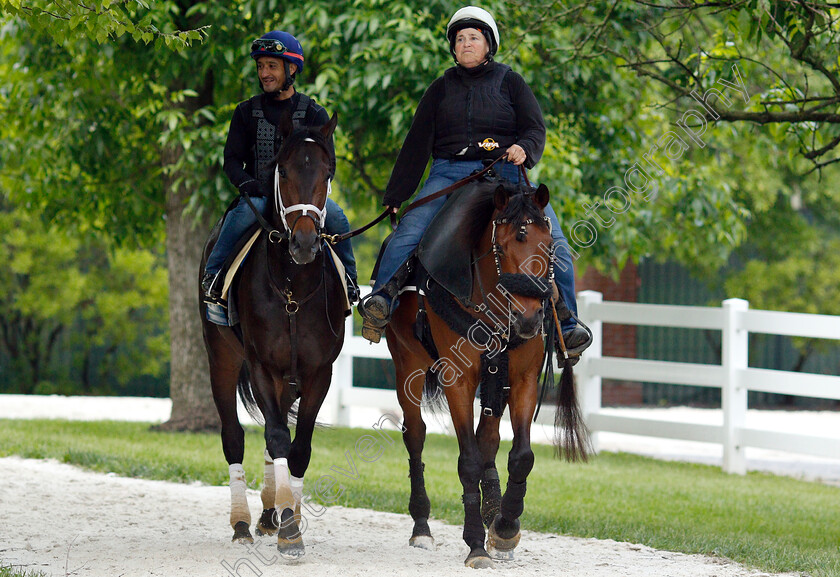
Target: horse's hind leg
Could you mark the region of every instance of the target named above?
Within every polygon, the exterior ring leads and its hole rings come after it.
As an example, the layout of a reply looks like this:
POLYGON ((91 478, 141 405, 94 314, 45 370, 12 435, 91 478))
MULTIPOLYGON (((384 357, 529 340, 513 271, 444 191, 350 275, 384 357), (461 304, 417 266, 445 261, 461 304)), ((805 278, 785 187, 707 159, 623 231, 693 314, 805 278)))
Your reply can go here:
POLYGON ((241 366, 241 359, 225 358, 227 355, 218 352, 210 355, 211 388, 222 425, 221 436, 224 455, 229 465, 231 500, 230 523, 234 531, 232 542, 253 543, 253 538, 250 532, 251 517, 247 501, 245 473, 242 464, 244 453, 244 431, 238 419, 236 400, 236 386, 241 366))
POLYGON ((495 462, 500 442, 499 430, 500 418, 482 415, 476 432, 476 436, 483 465, 480 485, 482 497, 481 508, 481 516, 485 527, 489 528, 495 517, 499 512, 502 498, 498 471, 495 462))

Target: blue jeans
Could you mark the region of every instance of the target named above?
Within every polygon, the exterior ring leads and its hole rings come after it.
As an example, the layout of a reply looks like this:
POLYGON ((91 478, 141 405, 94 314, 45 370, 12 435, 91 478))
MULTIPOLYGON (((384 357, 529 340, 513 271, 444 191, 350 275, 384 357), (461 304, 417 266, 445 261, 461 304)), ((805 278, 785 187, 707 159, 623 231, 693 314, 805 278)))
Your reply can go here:
MULTIPOLYGON (((418 245, 422 236, 434 217, 448 199, 447 195, 405 213, 383 254, 373 288, 373 292, 379 291, 408 259, 418 245)), ((570 310, 577 314, 574 273, 572 261, 567 242, 555 212, 549 203, 544 210, 551 222, 554 253, 555 281, 562 297, 570 310)), ((468 176, 475 171, 483 168, 481 161, 452 161, 444 159, 434 159, 428 178, 414 200, 424 198, 468 176)), ((520 168, 507 162, 495 165, 494 169, 501 177, 513 182, 518 182, 520 178, 520 168)), ((561 323, 564 331, 572 328, 577 324, 571 318, 561 323)))
MULTIPOLYGON (((240 199, 236 206, 229 211, 224 219, 218 239, 207 261, 205 272, 211 274, 217 275, 231 251, 242 236, 257 220, 251 208, 244 199, 240 199)), ((326 204, 327 215, 325 221, 325 231, 330 234, 342 234, 350 231, 349 222, 340 206, 328 197, 326 204)), ((355 283, 357 278, 356 264, 350 238, 332 246, 344 266, 347 274, 355 283)), ((251 197, 253 204, 265 216, 268 201, 266 197, 251 197)))

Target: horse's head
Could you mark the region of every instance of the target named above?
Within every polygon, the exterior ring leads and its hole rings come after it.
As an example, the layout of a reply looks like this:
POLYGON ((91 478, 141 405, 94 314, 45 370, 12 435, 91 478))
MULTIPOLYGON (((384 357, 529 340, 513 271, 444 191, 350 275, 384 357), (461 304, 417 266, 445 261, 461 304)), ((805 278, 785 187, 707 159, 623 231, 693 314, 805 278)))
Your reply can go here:
POLYGON ((337 118, 334 113, 326 125, 318 128, 306 128, 286 135, 276 158, 275 179, 275 202, 277 214, 288 239, 290 257, 296 264, 309 264, 319 252, 321 245, 320 238, 325 222, 327 197, 330 192, 331 160, 329 141, 337 123, 337 118))
POLYGON ((548 189, 542 184, 535 190, 524 185, 500 184, 495 189, 493 200, 494 207, 490 235, 490 246, 495 267, 496 285, 493 290, 503 298, 494 304, 505 306, 507 310, 498 310, 494 312, 508 321, 512 332, 524 339, 534 338, 541 330, 545 312, 544 307, 547 299, 554 294, 553 269, 551 265, 552 243, 550 224, 543 211, 549 200, 548 189))

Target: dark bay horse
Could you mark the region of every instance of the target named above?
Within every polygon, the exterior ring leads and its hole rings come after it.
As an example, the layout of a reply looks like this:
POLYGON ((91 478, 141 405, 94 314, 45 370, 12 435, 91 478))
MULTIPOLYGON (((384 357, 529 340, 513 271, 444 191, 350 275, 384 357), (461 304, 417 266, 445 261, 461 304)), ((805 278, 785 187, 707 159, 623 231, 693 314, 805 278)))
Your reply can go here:
MULTIPOLYGON (((245 495, 244 432, 237 418, 237 389, 250 413, 265 420, 265 481, 262 493, 263 512, 255 529, 258 535, 278 535, 278 549, 284 558, 295 559, 304 555, 300 511, 304 475, 310 462, 312 437, 316 418, 330 385, 332 366, 343 344, 346 298, 342 281, 332 264, 322 238, 323 213, 329 189, 330 157, 328 143, 337 121, 334 115, 325 126, 291 131, 291 121, 283 128, 284 140, 276 158, 274 207, 265 218, 274 231, 260 234, 243 265, 234 297, 240 320, 238 329, 220 326, 206 320, 206 304, 201 305, 204 338, 210 365, 212 392, 221 419, 223 452, 229 464, 231 480, 231 523, 234 541, 254 542, 249 529, 251 518, 245 495), (290 408, 298 397, 295 437, 292 441, 288 419, 290 408)), ((218 235, 218 224, 204 249, 205 261, 218 235)))
MULTIPOLYGON (((459 443, 458 473, 462 485, 465 514, 463 537, 470 550, 464 564, 477 568, 494 566, 492 557, 511 559, 520 537, 519 518, 523 510, 527 476, 535 464, 530 444, 530 427, 538 398, 538 382, 544 358, 543 324, 557 296, 549 263, 552 240, 544 209, 550 197, 544 184, 536 188, 499 181, 479 183, 464 189, 466 207, 459 211, 462 220, 454 223, 452 237, 445 240, 450 248, 459 242, 469 244, 466 263, 473 281, 468 302, 454 300, 450 294, 436 295, 435 282, 425 282, 425 296, 404 292, 385 335, 396 367, 398 400, 404 412, 404 442, 408 451, 411 486, 409 510, 414 522, 410 545, 431 549, 434 542, 427 524, 431 505, 425 489, 422 456, 426 427, 421 415, 421 396, 443 389, 459 443), (508 482, 503 496, 495 463, 500 440, 498 424, 507 404, 514 436, 508 459, 508 482), (415 320, 426 314, 436 360, 417 342, 415 320), (474 429, 474 400, 481 381, 483 410, 478 427, 474 429), (484 523, 489 530, 486 550, 484 523)), ((587 436, 577 404, 570 364, 566 362, 555 418, 557 440, 569 460, 586 459, 587 436)))

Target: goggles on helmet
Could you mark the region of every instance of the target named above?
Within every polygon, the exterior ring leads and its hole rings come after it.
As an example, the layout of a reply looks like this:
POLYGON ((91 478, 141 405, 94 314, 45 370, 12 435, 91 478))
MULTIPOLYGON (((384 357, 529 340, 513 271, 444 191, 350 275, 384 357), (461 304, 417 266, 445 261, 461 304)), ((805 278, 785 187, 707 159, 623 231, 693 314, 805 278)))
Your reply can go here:
POLYGON ((287 49, 283 43, 274 39, 258 38, 251 44, 251 51, 254 52, 262 51, 271 52, 275 54, 281 54, 285 53, 287 49))

